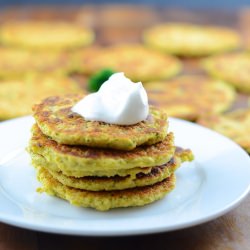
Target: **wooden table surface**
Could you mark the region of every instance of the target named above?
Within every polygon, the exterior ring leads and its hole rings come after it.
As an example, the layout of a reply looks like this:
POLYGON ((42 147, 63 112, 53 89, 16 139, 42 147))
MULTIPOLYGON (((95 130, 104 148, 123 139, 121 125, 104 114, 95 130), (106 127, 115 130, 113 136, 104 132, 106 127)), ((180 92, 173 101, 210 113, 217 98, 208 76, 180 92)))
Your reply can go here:
MULTIPOLYGON (((126 249, 187 249, 208 250, 212 249, 227 250, 238 249, 245 250, 250 249, 250 195, 236 208, 222 217, 201 225, 190 228, 172 232, 140 236, 126 237, 77 237, 44 233, 26 230, 0 223, 0 250, 4 250, 69 249, 117 249, 121 250, 126 249)), ((14 8, 1 10, 0 15, 0 21, 14 19, 56 19, 75 20, 86 24, 95 30, 97 37, 96 44, 109 45, 107 44, 126 42, 139 42, 142 30, 146 27, 161 21, 181 21, 205 24, 211 24, 224 25, 235 28, 241 33, 245 41, 250 38, 250 10, 246 9, 235 11, 216 10, 192 11, 178 9, 155 8, 143 6, 138 7, 130 6, 117 6, 112 5, 100 6, 92 6, 88 5, 81 9, 75 6, 65 7, 28 7, 14 8)), ((185 59, 185 72, 197 72, 197 62, 193 59, 185 59)), ((240 95, 234 107, 244 106, 246 102, 246 96, 240 95)))

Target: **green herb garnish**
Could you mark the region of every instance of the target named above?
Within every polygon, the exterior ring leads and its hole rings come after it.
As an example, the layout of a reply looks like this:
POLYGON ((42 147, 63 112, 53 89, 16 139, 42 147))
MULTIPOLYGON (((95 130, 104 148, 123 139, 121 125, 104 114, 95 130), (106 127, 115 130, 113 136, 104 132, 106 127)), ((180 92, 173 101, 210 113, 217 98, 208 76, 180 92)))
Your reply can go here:
POLYGON ((111 75, 115 73, 113 70, 109 69, 103 69, 90 77, 88 84, 88 90, 91 92, 97 92, 103 83, 108 80, 111 75))

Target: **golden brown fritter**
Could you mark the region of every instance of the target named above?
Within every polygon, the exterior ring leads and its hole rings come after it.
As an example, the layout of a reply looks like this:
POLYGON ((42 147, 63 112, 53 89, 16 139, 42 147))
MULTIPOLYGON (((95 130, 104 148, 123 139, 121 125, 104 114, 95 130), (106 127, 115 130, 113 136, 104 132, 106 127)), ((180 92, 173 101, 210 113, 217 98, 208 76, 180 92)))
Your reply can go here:
POLYGON ((202 64, 205 70, 212 76, 218 79, 220 79, 232 85, 241 92, 250 93, 250 54, 244 53, 232 53, 228 54, 224 54, 211 57, 207 58, 208 59, 203 60, 202 64))
POLYGON ((164 141, 148 146, 141 146, 129 151, 124 151, 111 149, 97 148, 92 148, 85 146, 72 146, 63 144, 59 144, 55 141, 43 135, 37 125, 34 125, 32 131, 33 134, 29 144, 29 150, 32 154, 33 162, 37 165, 47 165, 54 170, 58 172, 61 171, 65 175, 78 177, 90 175, 98 175, 104 171, 110 171, 116 173, 121 170, 130 169, 138 167, 141 168, 157 166, 164 164, 170 160, 173 156, 175 151, 174 141, 174 137, 172 133, 168 134, 164 141))
POLYGON ((21 80, 5 80, 0 83, 0 120, 8 119, 30 114, 32 113, 32 105, 51 95, 71 93, 80 93, 84 94, 84 91, 78 86, 76 82, 69 78, 52 75, 32 75, 21 80))
POLYGON ((88 121, 79 115, 71 111, 71 109, 82 97, 82 95, 69 95, 67 96, 59 96, 49 97, 33 107, 34 117, 39 127, 44 134, 61 144, 78 145, 86 145, 92 147, 113 148, 123 150, 131 150, 140 145, 151 145, 163 140, 167 134, 167 126, 168 126, 166 114, 158 109, 153 107, 150 108, 150 113, 147 119, 134 125, 125 126, 109 124, 108 123, 93 121, 88 121))
POLYGON ((111 190, 120 190, 137 187, 152 185, 158 182, 162 181, 174 173, 181 163, 185 161, 193 161, 193 155, 191 151, 187 150, 179 149, 178 154, 175 154, 173 158, 165 164, 156 167, 152 167, 150 172, 146 173, 140 172, 135 175, 129 175, 121 177, 117 175, 110 177, 102 176, 104 177, 89 176, 77 178, 64 175, 62 172, 57 172, 52 170, 45 165, 41 166, 44 168, 57 180, 64 185, 75 188, 93 191, 99 191, 104 190, 108 191, 111 190))
POLYGON ((249 108, 247 109, 242 109, 230 112, 226 114, 222 115, 205 115, 201 117, 200 118, 197 122, 202 125, 210 128, 230 138, 240 145, 242 147, 249 153, 250 153, 250 140, 249 136, 250 132, 250 110, 249 108))
POLYGON ((16 47, 25 48, 35 50, 67 50, 76 48, 88 45, 92 43, 94 39, 94 35, 93 31, 88 28, 79 26, 75 24, 67 22, 62 22, 34 21, 19 21, 17 22, 7 22, 2 25, 0 30, 0 34, 1 42, 5 45, 16 47))
POLYGON ((195 120, 204 113, 220 113, 230 108, 230 107, 235 99, 235 92, 233 88, 227 84, 218 80, 214 80, 206 77, 195 75, 191 75, 189 76, 181 76, 169 81, 161 82, 151 82, 145 85, 149 98, 149 103, 163 109, 170 116, 181 118, 193 121, 195 120))
POLYGON ((225 51, 229 51, 239 47, 241 43, 239 34, 235 31, 231 29, 223 27, 218 27, 197 25, 185 23, 164 23, 152 27, 147 29, 144 33, 143 38, 146 45, 164 52, 176 55, 193 57, 196 56, 204 56, 213 54, 225 51))
POLYGON ((127 207, 142 206, 163 198, 166 194, 173 190, 175 186, 175 178, 174 174, 160 182, 153 185, 122 190, 108 191, 90 191, 73 188, 62 184, 54 178, 52 176, 45 168, 39 168, 37 177, 43 186, 38 190, 41 192, 45 192, 51 195, 57 196, 63 199, 67 200, 72 204, 78 206, 86 207, 90 207, 94 208, 98 210, 105 211, 114 208, 123 207, 127 207))
POLYGON ((35 53, 32 51, 25 50, 8 47, 0 47, 0 79, 17 79, 19 80, 32 74, 37 73, 44 74, 48 74, 55 73, 61 75, 66 75, 69 71, 70 66, 71 68, 71 63, 67 54, 65 53, 44 51, 35 53))
POLYGON ((118 45, 104 48, 91 48, 76 52, 72 60, 75 61, 75 65, 72 70, 81 73, 88 75, 92 75, 105 68, 109 68, 116 72, 124 72, 126 76, 135 81, 141 81, 142 83, 154 80, 158 80, 170 78, 180 72, 181 68, 181 64, 180 61, 172 56, 162 54, 152 50, 144 47, 140 45, 118 45))

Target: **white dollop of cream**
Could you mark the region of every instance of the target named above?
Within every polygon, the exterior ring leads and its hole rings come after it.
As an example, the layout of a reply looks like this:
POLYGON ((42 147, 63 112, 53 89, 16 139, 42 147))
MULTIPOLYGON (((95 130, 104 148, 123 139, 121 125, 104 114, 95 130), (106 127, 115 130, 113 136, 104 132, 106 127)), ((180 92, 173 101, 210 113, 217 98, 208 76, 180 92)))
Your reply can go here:
POLYGON ((134 83, 129 79, 124 76, 124 73, 115 73, 105 82, 103 83, 98 92, 90 94, 85 97, 72 107, 72 111, 79 114, 87 120, 96 121, 101 121, 107 123, 121 125, 130 125, 135 124, 144 120, 147 118, 149 111, 148 99, 147 94, 141 82, 134 83))

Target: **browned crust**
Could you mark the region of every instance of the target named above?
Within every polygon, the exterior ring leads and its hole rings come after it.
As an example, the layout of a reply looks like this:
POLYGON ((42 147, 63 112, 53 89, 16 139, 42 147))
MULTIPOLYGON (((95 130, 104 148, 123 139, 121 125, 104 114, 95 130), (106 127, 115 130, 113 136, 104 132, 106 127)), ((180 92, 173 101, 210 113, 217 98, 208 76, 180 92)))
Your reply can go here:
POLYGON ((54 195, 67 200, 71 203, 78 206, 87 207, 91 207, 102 211, 111 209, 112 208, 122 207, 137 206, 142 206, 153 202, 162 198, 169 192, 173 190, 175 186, 175 175, 173 174, 168 178, 164 179, 164 180, 153 185, 122 190, 108 191, 89 191, 73 188, 63 185, 51 176, 46 169, 40 168, 38 174, 38 178, 41 183, 42 181, 43 187, 38 191, 44 191, 49 194, 54 195))
POLYGON ((54 151, 56 151, 64 155, 70 155, 81 158, 93 159, 108 158, 115 160, 118 159, 127 159, 138 158, 146 156, 154 157, 158 157, 165 154, 170 149, 175 149, 174 142, 174 136, 172 132, 169 133, 166 138, 162 141, 152 145, 142 146, 138 147, 133 150, 129 151, 123 151, 114 149, 96 148, 91 148, 86 146, 74 145, 70 145, 60 144, 44 135, 35 123, 32 128, 32 133, 33 131, 32 137, 30 141, 30 147, 36 147, 45 149, 50 148, 54 151))
POLYGON ((150 108, 150 114, 147 119, 134 125, 126 126, 117 125, 94 121, 87 121, 82 117, 77 114, 72 112, 71 109, 74 104, 82 98, 82 95, 68 95, 66 96, 58 96, 50 97, 38 104, 33 106, 34 117, 43 133, 51 137, 59 143, 64 144, 77 145, 85 145, 93 147, 104 147, 128 150, 134 149, 136 146, 144 144, 153 144, 164 139, 167 133, 167 118, 166 114, 153 107, 150 108))

